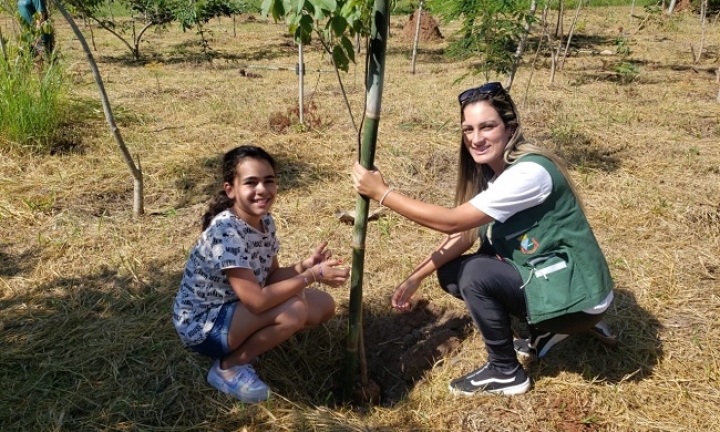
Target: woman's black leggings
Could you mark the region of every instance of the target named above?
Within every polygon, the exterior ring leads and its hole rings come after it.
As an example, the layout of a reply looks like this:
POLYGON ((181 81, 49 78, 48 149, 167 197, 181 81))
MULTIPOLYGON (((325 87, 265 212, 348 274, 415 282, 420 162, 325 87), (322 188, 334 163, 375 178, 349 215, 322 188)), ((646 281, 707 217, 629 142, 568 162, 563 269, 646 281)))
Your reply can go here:
MULTIPOLYGON (((450 294, 464 301, 472 318, 482 334, 487 349, 489 362, 501 370, 512 370, 519 364, 514 350, 510 316, 515 316, 527 320, 527 304, 521 287, 523 282, 518 272, 513 265, 497 258, 488 242, 483 242, 481 249, 475 254, 461 256, 438 269, 437 274, 441 287, 450 294)), ((535 324, 533 331, 545 331, 568 334, 581 332, 592 328, 601 318, 603 314, 597 315, 578 312, 543 321, 535 324)))

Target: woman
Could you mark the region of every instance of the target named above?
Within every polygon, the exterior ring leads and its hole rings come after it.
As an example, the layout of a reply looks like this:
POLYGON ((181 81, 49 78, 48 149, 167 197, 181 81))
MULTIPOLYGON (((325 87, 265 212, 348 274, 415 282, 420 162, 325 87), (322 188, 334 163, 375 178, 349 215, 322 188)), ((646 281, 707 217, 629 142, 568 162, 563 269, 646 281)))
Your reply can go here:
POLYGON ((46 0, 18 0, 17 6, 18 11, 24 22, 28 27, 35 28, 39 30, 41 34, 42 45, 36 44, 35 48, 39 51, 44 50, 49 56, 52 52, 54 47, 54 31, 49 19, 48 9, 46 4, 46 0))
POLYGON ((459 96, 462 134, 455 207, 450 209, 418 201, 397 192, 387 185, 378 171, 369 171, 356 162, 353 172, 354 186, 357 192, 374 200, 416 223, 447 234, 447 238, 397 288, 392 297, 392 306, 402 310, 410 309, 409 301, 424 278, 437 271, 441 287, 465 303, 486 344, 489 359, 484 366, 452 381, 449 386, 453 393, 472 395, 478 393, 522 394, 530 389, 531 381, 518 361, 517 354, 544 356, 550 347, 571 334, 593 329, 602 335, 608 333, 600 321, 613 298, 613 284, 605 258, 593 234, 571 182, 560 160, 548 151, 527 142, 523 136, 515 105, 500 83, 494 82, 462 92, 459 96), (527 319, 532 334, 528 340, 513 341, 510 315, 527 319), (478 252, 463 256, 479 236, 482 241, 478 252))

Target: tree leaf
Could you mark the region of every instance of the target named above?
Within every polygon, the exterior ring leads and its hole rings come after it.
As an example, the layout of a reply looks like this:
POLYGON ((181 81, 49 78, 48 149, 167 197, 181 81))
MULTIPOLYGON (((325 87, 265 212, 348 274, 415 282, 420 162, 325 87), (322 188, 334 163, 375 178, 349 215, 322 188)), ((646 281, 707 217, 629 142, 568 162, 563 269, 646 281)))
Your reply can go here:
POLYGON ((349 60, 355 63, 355 54, 353 42, 347 37, 346 36, 342 36, 341 41, 341 43, 343 47, 347 53, 349 60))
POLYGON ((344 50, 339 46, 337 45, 333 47, 332 54, 332 58, 335 65, 338 69, 347 72, 349 68, 349 61, 347 56, 344 50))
POLYGON ((335 15, 330 20, 328 24, 332 30, 335 36, 339 37, 343 35, 347 28, 348 24, 345 18, 341 16, 335 15))

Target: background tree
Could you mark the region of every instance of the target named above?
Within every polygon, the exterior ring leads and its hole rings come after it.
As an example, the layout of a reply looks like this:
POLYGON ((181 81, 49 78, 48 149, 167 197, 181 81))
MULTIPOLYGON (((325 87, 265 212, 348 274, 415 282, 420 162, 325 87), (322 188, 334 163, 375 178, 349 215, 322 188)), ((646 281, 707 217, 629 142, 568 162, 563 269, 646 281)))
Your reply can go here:
POLYGON ((51 0, 68 23, 81 44, 93 74, 97 86, 99 91, 104 113, 109 127, 115 141, 119 148, 124 159, 130 170, 134 180, 133 211, 133 216, 138 217, 144 215, 144 181, 139 158, 136 166, 131 155, 125 144, 119 129, 116 124, 109 100, 107 96, 99 70, 88 45, 82 33, 79 29, 72 17, 59 0, 51 0))
POLYGON ((532 22, 534 16, 527 4, 510 0, 428 0, 428 8, 446 22, 459 20, 461 24, 456 39, 450 42, 447 53, 454 57, 478 59, 473 64, 473 72, 483 74, 488 81, 492 73, 508 74, 512 70, 518 45, 532 22))
POLYGON ((117 23, 112 15, 107 18, 108 4, 106 0, 66 0, 66 4, 76 13, 80 13, 87 18, 97 23, 100 27, 114 35, 118 39, 129 49, 134 60, 140 60, 140 44, 146 31, 152 27, 164 25, 176 19, 169 0, 114 0, 115 2, 133 13, 133 18, 129 24, 130 28, 128 28, 128 23, 117 23), (143 26, 138 32, 135 28, 135 13, 140 15, 143 26))
POLYGON ((106 0, 65 0, 67 4, 72 7, 73 11, 81 13, 88 18, 94 21, 102 28, 108 31, 124 43, 131 52, 134 60, 140 60, 140 45, 143 36, 147 30, 154 26, 163 26, 173 22, 178 22, 184 31, 195 27, 202 41, 203 51, 208 55, 211 51, 206 35, 204 24, 215 17, 224 16, 232 16, 246 11, 251 8, 242 0, 112 0, 117 4, 131 12, 133 18, 129 24, 125 23, 118 24, 112 15, 108 14, 109 6, 106 0), (136 15, 143 26, 138 32, 135 28, 136 15))

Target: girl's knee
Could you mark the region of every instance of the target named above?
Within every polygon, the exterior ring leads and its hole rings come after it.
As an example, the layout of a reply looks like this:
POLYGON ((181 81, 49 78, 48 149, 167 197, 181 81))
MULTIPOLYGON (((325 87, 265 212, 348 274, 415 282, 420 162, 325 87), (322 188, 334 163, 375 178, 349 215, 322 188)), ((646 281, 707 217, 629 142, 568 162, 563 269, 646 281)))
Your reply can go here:
POLYGON ((304 327, 308 317, 308 303, 303 299, 296 296, 289 300, 286 308, 277 318, 278 323, 294 332, 298 331, 304 327))
POLYGON ((316 322, 307 323, 312 325, 324 323, 331 319, 335 315, 336 303, 333 297, 326 293, 321 291, 317 291, 313 293, 312 299, 308 299, 308 308, 312 309, 310 315, 314 316, 316 322))

